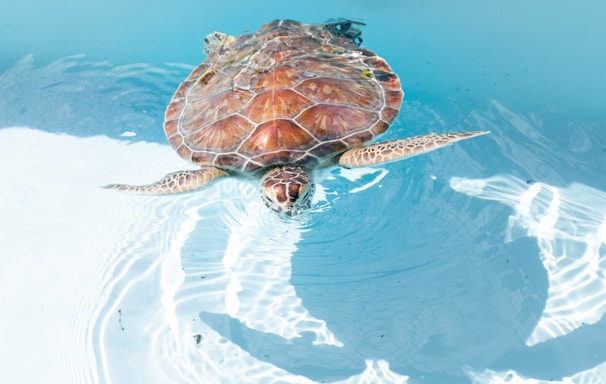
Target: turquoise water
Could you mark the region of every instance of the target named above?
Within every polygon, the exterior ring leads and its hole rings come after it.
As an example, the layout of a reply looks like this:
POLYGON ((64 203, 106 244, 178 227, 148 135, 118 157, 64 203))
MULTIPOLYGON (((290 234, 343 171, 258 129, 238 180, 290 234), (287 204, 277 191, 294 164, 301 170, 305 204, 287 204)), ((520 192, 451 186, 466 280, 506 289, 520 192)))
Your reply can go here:
POLYGON ((100 383, 557 383, 606 383, 606 176, 606 49, 604 19, 606 8, 601 2, 394 1, 270 2, 199 2, 161 3, 78 2, 65 0, 58 3, 26 1, 5 6, 0 18, 0 224, 2 236, 0 287, 5 294, 0 306, 0 376, 5 382, 100 383), (200 193, 162 197, 129 196, 98 188, 110 182, 149 182, 173 170, 189 167, 167 146, 162 129, 163 111, 177 86, 202 59, 203 36, 217 30, 237 35, 278 17, 318 23, 337 16, 364 20, 364 46, 384 57, 401 78, 406 95, 400 115, 384 138, 388 139, 432 132, 490 130, 491 134, 401 162, 356 170, 331 169, 316 175, 319 187, 305 222, 283 222, 265 209, 252 180, 227 179, 200 193))

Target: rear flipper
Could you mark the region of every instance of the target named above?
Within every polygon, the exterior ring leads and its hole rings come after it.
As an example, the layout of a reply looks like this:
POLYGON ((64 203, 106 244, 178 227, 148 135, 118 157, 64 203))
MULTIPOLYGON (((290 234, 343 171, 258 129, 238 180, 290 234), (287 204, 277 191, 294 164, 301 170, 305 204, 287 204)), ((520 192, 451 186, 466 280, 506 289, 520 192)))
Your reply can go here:
POLYGON ((112 184, 103 186, 103 188, 116 190, 138 194, 148 194, 153 195, 181 193, 201 189, 214 180, 221 177, 230 176, 226 171, 213 167, 205 167, 195 170, 188 170, 169 173, 157 182, 151 184, 138 186, 121 184, 112 184))
POLYGON ((347 168, 367 166, 400 160, 428 152, 451 144, 458 141, 489 133, 489 131, 474 131, 472 132, 451 133, 435 134, 436 133, 406 138, 376 143, 365 147, 353 148, 343 153, 339 159, 338 165, 347 168))

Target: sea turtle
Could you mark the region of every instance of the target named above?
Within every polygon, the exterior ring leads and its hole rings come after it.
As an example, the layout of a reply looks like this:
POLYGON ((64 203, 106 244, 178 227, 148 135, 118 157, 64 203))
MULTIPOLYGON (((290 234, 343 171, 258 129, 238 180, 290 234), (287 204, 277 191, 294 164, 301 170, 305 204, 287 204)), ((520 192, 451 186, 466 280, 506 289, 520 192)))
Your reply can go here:
POLYGON ((217 178, 236 175, 251 175, 260 179, 262 197, 267 206, 283 216, 293 216, 308 206, 314 189, 311 172, 317 168, 335 165, 346 167, 366 166, 398 160, 442 147, 457 141, 488 133, 484 131, 453 133, 435 133, 366 145, 370 141, 387 130, 398 114, 403 97, 400 81, 385 60, 370 50, 358 47, 362 41, 357 22, 342 20, 316 25, 287 20, 277 20, 262 26, 258 32, 235 37, 215 32, 205 38, 207 59, 195 69, 177 89, 166 110, 164 128, 168 141, 180 156, 197 165, 201 169, 173 172, 153 184, 137 186, 113 184, 105 188, 145 194, 169 194, 201 189, 217 178))

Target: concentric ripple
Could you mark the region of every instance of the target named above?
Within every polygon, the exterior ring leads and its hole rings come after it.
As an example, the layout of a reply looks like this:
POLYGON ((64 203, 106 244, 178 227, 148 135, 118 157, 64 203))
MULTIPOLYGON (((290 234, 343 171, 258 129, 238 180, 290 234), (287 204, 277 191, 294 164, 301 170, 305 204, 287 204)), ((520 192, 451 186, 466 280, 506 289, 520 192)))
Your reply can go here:
POLYGON ((556 361, 541 372, 563 382, 590 383, 604 377, 604 353, 599 336, 604 329, 604 195, 601 178, 595 176, 595 161, 604 161, 600 132, 581 126, 554 136, 552 127, 542 129, 542 116, 517 114, 495 101, 487 109, 446 116, 419 102, 409 102, 386 139, 432 131, 486 129, 494 132, 482 141, 472 141, 403 162, 373 168, 349 170, 331 169, 314 174, 318 186, 311 212, 294 221, 281 221, 264 207, 253 179, 224 179, 202 192, 170 196, 132 196, 98 188, 112 182, 145 183, 187 166, 165 143, 160 127, 163 107, 189 67, 181 65, 154 66, 143 64, 116 67, 109 63, 88 63, 84 57, 70 57, 36 68, 29 56, 0 76, 0 125, 23 123, 45 129, 11 128, 0 129, 0 231, 3 235, 0 287, 5 294, 0 306, 0 372, 13 382, 104 383, 195 383, 204 382, 313 383, 500 382, 541 383, 529 366, 533 361, 556 361), (575 156, 561 156, 568 146, 575 156), (142 138, 163 143, 134 142, 142 138), (566 179, 584 183, 568 185, 566 179))
MULTIPOLYGON (((32 160, 26 153, 2 148, 18 165, 7 174, 2 192, 4 217, 16 225, 40 223, 41 229, 31 225, 28 234, 41 242, 21 239, 6 245, 14 256, 38 255, 38 262, 30 267, 32 271, 48 264, 43 275, 36 273, 19 284, 31 284, 34 290, 44 280, 52 289, 47 296, 56 308, 44 318, 52 320, 55 341, 44 345, 49 363, 44 369, 44 377, 54 377, 60 382, 205 382, 232 382, 239 377, 258 382, 313 382, 253 357, 204 322, 205 313, 224 314, 240 321, 246 326, 288 340, 312 333, 312 344, 342 346, 322 320, 314 318, 304 307, 290 282, 290 259, 305 227, 302 223, 281 221, 262 204, 256 188, 247 181, 230 179, 203 193, 162 197, 147 197, 116 193, 98 188, 108 181, 145 180, 151 175, 137 175, 134 168, 122 168, 123 161, 132 156, 159 173, 184 165, 167 147, 144 143, 130 145, 100 137, 85 139, 46 133, 26 128, 0 129, 0 143, 21 142, 42 156, 32 160), (23 194, 40 187, 44 189, 27 212, 14 211, 23 194), (39 158, 46 159, 50 174, 36 171, 39 158), (60 278, 56 274, 62 269, 50 268, 51 264, 66 266, 60 278), (83 162, 73 162, 68 153, 77 156, 83 162), (101 153, 113 153, 111 158, 102 157, 101 153), (41 238, 45 226, 48 238, 41 238), (66 282, 60 287, 58 278, 66 282)), ((404 384, 406 377, 392 373, 387 362, 369 360, 365 371, 342 383, 369 382, 374 378, 385 377, 404 384)), ((26 321, 18 329, 21 336, 30 329, 26 321)), ((36 377, 35 373, 20 372, 19 377, 36 377)), ((16 267, 24 267, 23 261, 14 260, 16 267)), ((24 312, 15 305, 14 311, 24 312)))

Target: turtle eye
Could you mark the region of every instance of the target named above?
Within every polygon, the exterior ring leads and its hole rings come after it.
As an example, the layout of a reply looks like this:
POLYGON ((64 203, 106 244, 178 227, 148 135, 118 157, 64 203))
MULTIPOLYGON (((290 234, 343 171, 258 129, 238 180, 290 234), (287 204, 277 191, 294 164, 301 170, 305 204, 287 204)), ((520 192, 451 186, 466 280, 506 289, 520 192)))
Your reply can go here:
POLYGON ((298 200, 302 206, 306 206, 309 207, 311 203, 311 196, 313 195, 314 191, 314 184, 312 183, 308 183, 304 184, 300 184, 299 191, 298 200))
POLYGON ((284 203, 284 197, 283 190, 278 183, 276 184, 270 181, 262 184, 261 189, 261 194, 264 201, 267 206, 272 209, 278 211, 280 206, 284 203))
POLYGON ((300 184, 298 186, 298 192, 297 199, 300 200, 305 199, 309 194, 309 188, 306 186, 308 185, 300 184))

